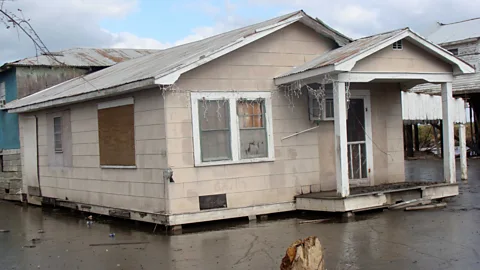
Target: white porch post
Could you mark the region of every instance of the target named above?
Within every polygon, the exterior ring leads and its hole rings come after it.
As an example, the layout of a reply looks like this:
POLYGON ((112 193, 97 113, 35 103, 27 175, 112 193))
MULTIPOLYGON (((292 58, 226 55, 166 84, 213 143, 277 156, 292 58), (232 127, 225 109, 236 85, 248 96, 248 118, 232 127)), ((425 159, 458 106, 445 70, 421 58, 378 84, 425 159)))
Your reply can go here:
POLYGON ((467 161, 466 142, 466 131, 465 126, 462 122, 459 127, 459 136, 460 156, 461 176, 462 181, 463 180, 467 180, 468 179, 467 168, 467 161))
POLYGON ((447 183, 456 183, 455 162, 454 139, 454 130, 453 115, 454 111, 452 99, 452 82, 446 82, 441 85, 442 104, 443 124, 443 135, 444 157, 443 161, 444 169, 444 181, 447 183))
POLYGON ((345 86, 345 82, 335 82, 334 93, 334 115, 335 137, 336 174, 337 190, 337 194, 343 197, 348 196, 350 192, 349 187, 348 166, 347 147, 347 127, 346 122, 347 118, 346 115, 347 111, 346 107, 345 86))

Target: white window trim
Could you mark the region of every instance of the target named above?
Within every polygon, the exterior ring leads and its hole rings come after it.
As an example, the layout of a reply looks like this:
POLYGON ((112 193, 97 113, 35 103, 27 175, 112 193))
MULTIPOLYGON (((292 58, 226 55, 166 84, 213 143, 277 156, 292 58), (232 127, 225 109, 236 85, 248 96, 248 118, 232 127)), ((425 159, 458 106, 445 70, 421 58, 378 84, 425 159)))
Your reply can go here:
POLYGON ((222 165, 250 163, 274 161, 274 152, 273 127, 272 107, 271 98, 271 92, 191 92, 191 99, 192 121, 193 134, 194 150, 195 167, 222 165), (231 145, 232 160, 227 160, 207 162, 202 161, 201 154, 200 132, 199 125, 199 121, 198 100, 204 99, 209 100, 221 100, 228 99, 229 103, 230 117, 231 145), (258 99, 260 98, 265 100, 265 115, 267 138, 267 150, 268 156, 263 158, 241 159, 240 151, 239 120, 237 114, 237 99, 258 99))

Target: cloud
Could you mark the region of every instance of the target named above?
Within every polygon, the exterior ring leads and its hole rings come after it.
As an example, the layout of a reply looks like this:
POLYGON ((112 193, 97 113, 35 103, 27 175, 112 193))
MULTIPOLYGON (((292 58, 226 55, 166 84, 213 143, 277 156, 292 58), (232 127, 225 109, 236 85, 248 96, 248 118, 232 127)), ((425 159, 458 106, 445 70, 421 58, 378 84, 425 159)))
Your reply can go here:
MULTIPOLYGON (((138 0, 51 0, 45 1, 30 0, 6 1, 3 8, 18 14, 17 9, 21 9, 25 18, 30 20, 36 31, 51 52, 74 47, 122 47, 145 48, 164 48, 172 45, 162 43, 151 38, 139 37, 131 33, 111 33, 101 28, 99 23, 104 19, 121 19, 138 9, 138 0)), ((0 63, 11 61, 35 55, 36 51, 32 41, 23 33, 11 28, 0 27, 0 63)))
POLYGON ((297 10, 302 9, 310 15, 319 18, 334 28, 340 30, 347 35, 356 38, 405 27, 410 27, 422 34, 438 21, 445 22, 452 22, 477 17, 480 9, 480 1, 462 0, 386 0, 379 1, 375 0, 344 0, 340 1, 320 0, 313 1, 309 0, 247 0, 249 6, 261 6, 265 8, 277 8, 281 7, 282 10, 297 10))

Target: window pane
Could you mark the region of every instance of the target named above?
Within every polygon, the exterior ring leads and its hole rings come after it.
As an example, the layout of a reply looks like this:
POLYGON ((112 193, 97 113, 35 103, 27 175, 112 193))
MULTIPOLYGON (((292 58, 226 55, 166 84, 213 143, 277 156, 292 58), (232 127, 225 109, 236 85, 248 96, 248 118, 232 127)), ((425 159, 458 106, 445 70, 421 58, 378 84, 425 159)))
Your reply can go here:
POLYGON ((268 157, 267 144, 267 138, 266 129, 262 128, 263 129, 246 129, 240 130, 240 139, 241 143, 240 147, 241 157, 243 159, 264 157, 268 157))
POLYGON ((326 99, 325 102, 325 117, 328 118, 333 118, 334 116, 334 104, 333 99, 326 99))
POLYGON ((53 125, 54 131, 54 147, 56 152, 61 152, 62 150, 62 118, 60 117, 54 117, 53 119, 54 123, 54 127, 53 125))
POLYGON ((229 109, 228 102, 221 100, 217 101, 211 100, 205 100, 207 101, 199 100, 199 116, 201 130, 222 130, 229 129, 229 109))
POLYGON ((264 100, 261 101, 239 101, 237 104, 237 112, 239 119, 240 125, 240 129, 251 128, 264 128, 264 100))
POLYGON ((201 151, 202 161, 211 161, 230 160, 232 159, 230 137, 230 124, 229 105, 228 101, 218 100, 199 100, 199 116, 201 143, 201 151))
POLYGON ((230 134, 230 130, 218 130, 214 131, 201 131, 201 145, 202 161, 210 161, 229 160, 231 159, 230 134))

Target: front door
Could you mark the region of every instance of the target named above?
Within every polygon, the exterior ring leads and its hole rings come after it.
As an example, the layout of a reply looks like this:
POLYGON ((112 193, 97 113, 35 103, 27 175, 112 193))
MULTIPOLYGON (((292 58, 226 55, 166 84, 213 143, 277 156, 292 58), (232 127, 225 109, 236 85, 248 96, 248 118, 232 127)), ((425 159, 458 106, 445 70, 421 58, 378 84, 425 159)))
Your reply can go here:
POLYGON ((352 96, 349 102, 347 125, 347 142, 349 177, 351 186, 363 186, 370 185, 371 167, 372 163, 371 152, 370 134, 371 134, 369 106, 369 96, 362 96, 352 96))

